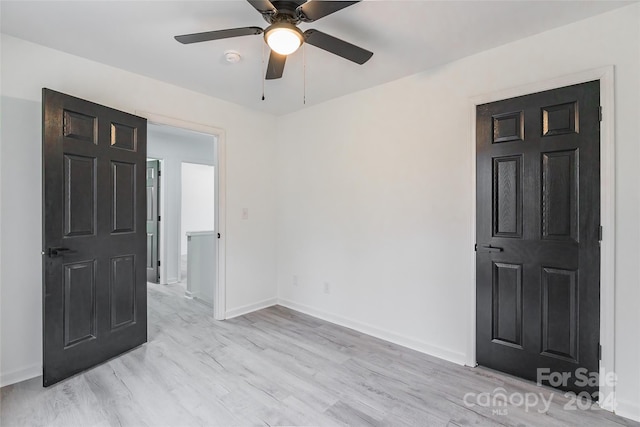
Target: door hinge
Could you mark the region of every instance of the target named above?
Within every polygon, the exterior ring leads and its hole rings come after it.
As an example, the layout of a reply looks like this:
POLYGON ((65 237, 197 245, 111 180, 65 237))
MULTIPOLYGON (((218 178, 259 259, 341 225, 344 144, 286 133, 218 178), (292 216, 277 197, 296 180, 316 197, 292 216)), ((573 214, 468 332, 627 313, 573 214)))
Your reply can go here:
POLYGON ((161 216, 158 216, 158 221, 161 221, 161 216))
POLYGON ((599 106, 599 121, 601 122, 603 119, 603 107, 601 106, 599 106))
POLYGON ((157 265, 159 268, 161 264, 160 260, 158 260, 157 265))
POLYGON ((217 233, 217 238, 220 239, 221 238, 221 234, 219 233, 217 233))
POLYGON ((161 172, 162 171, 158 170, 157 175, 159 178, 161 176, 161 172))
POLYGON ((598 229, 598 240, 601 241, 603 240, 603 227, 600 225, 598 229))
POLYGON ((474 251, 478 252, 477 251, 477 243, 475 243, 474 246, 474 251))
POLYGON ((598 360, 602 360, 602 346, 603 345, 599 344, 598 349, 598 360))

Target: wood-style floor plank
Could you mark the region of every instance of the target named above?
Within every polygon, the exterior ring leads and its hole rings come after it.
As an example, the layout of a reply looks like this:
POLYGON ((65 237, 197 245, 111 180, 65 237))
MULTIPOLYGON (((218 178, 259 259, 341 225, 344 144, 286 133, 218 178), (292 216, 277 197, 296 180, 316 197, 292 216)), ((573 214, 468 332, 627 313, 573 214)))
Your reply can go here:
POLYGON ((100 366, 46 389, 41 387, 41 377, 6 387, 0 391, 0 423, 3 427, 22 426, 182 426, 231 426, 286 425, 309 426, 576 426, 640 426, 603 410, 570 411, 563 409, 568 401, 562 393, 486 369, 463 367, 277 306, 223 322, 213 320, 210 309, 196 301, 184 299, 184 288, 149 284, 149 343, 100 366), (533 393, 553 398, 549 410, 543 413, 512 405, 500 412, 491 407, 465 405, 465 393, 490 393, 502 387, 508 393, 533 393))

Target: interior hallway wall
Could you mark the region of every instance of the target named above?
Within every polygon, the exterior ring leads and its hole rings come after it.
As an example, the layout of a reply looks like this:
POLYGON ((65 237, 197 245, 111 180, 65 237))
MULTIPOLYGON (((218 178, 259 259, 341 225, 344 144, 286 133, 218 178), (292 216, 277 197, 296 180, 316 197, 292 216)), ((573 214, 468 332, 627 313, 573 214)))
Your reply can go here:
POLYGON ((181 221, 181 255, 187 255, 187 240, 186 233, 197 231, 214 231, 215 227, 215 168, 209 165, 189 163, 182 163, 182 188, 181 221))

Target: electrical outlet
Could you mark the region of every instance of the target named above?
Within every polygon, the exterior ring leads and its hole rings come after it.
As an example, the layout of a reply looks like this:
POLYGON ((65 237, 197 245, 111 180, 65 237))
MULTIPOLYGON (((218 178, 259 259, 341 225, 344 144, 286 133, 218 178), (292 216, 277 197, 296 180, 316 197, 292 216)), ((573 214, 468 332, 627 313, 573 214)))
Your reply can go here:
POLYGON ((330 294, 330 286, 329 282, 324 282, 324 293, 326 294, 330 294))
POLYGON ((293 275, 292 282, 293 286, 296 286, 296 288, 299 284, 298 276, 297 275, 293 275))

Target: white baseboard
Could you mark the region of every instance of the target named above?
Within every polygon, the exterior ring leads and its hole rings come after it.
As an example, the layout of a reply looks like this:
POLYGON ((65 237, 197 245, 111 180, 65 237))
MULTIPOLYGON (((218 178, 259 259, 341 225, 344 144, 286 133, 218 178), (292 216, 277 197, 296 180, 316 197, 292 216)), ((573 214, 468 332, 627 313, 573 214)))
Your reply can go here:
POLYGON ((615 412, 616 414, 629 419, 640 422, 640 404, 628 402, 623 400, 617 399, 615 412))
POLYGON ((338 315, 322 311, 308 306, 284 299, 278 299, 278 304, 296 311, 342 326, 355 330, 392 343, 436 357, 461 365, 465 365, 466 358, 465 354, 436 346, 391 332, 365 323, 338 315))
POLYGON ((236 317, 276 305, 279 301, 275 298, 272 298, 255 303, 243 306, 232 309, 226 311, 225 319, 230 319, 236 317))
POLYGON ((4 372, 0 374, 0 387, 6 386, 27 380, 37 377, 42 375, 42 366, 39 364, 5 373, 4 372))

